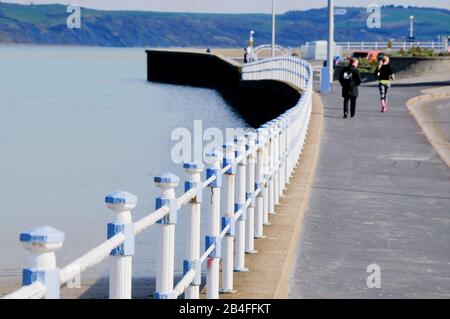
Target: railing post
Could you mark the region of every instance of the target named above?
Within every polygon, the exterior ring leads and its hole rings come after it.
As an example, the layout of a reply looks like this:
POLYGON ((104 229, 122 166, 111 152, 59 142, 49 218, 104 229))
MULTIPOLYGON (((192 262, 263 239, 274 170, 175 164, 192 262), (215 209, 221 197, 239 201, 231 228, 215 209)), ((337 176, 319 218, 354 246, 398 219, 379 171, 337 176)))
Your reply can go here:
POLYGON ((201 216, 201 208, 203 188, 202 186, 201 175, 204 169, 204 165, 201 163, 184 163, 183 167, 189 175, 189 180, 185 182, 185 191, 188 191, 193 188, 197 189, 197 194, 190 202, 189 226, 188 233, 188 245, 187 258, 184 262, 183 268, 185 274, 191 269, 196 270, 196 275, 195 279, 185 291, 185 299, 199 299, 199 288, 201 284, 201 273, 200 254, 201 236, 200 238, 201 216))
POLYGON ((291 134, 291 112, 289 111, 287 112, 286 112, 284 116, 285 118, 285 124, 286 128, 285 129, 286 133, 285 146, 285 165, 284 170, 285 168, 284 176, 285 184, 288 184, 290 181, 289 171, 290 157, 291 134))
POLYGON ((304 72, 303 61, 299 62, 301 63, 297 63, 297 72, 298 76, 297 85, 300 89, 303 89, 303 84, 302 84, 304 72))
POLYGON ((302 132, 302 128, 304 120, 304 116, 306 112, 305 108, 298 111, 299 114, 296 127, 298 134, 297 148, 295 158, 295 166, 293 167, 297 167, 298 161, 298 159, 301 153, 301 146, 302 132))
POLYGON ((309 111, 310 97, 308 93, 307 99, 305 103, 306 106, 304 111, 304 115, 303 122, 301 127, 302 133, 301 144, 301 148, 300 153, 304 153, 303 152, 305 145, 306 138, 309 127, 308 126, 310 113, 309 111))
POLYGON ((289 162, 290 156, 289 158, 290 144, 291 139, 290 128, 290 111, 289 111, 284 114, 285 124, 285 163, 284 170, 285 168, 284 176, 285 184, 288 184, 290 180, 290 177, 288 172, 289 168, 289 162))
POLYGON ((257 131, 257 143, 258 147, 257 152, 257 156, 256 181, 255 188, 260 190, 257 196, 256 201, 255 231, 255 238, 259 239, 264 238, 263 231, 265 206, 264 202, 265 186, 264 177, 265 179, 265 161, 266 139, 266 130, 260 127, 257 131))
POLYGON ((32 284, 37 281, 41 282, 45 287, 45 299, 60 299, 60 282, 59 275, 60 271, 56 264, 56 260, 55 251, 62 247, 64 240, 64 233, 49 226, 38 226, 25 231, 20 234, 20 240, 25 249, 30 250, 29 266, 23 270, 23 276, 22 283, 24 287, 32 284))
POLYGON ((119 233, 123 233, 125 237, 125 241, 110 253, 111 258, 110 265, 109 288, 109 299, 131 299, 132 293, 132 257, 135 252, 135 238, 134 225, 132 222, 131 210, 135 208, 137 204, 137 196, 126 192, 116 192, 105 196, 105 202, 106 206, 116 213, 116 221, 107 225, 107 237, 108 239, 119 233))
POLYGON ((246 203, 246 177, 247 157, 245 156, 246 150, 246 140, 244 136, 240 136, 235 139, 236 147, 236 157, 244 155, 243 159, 237 164, 237 176, 235 209, 235 213, 242 209, 242 215, 236 220, 235 231, 236 231, 235 238, 234 272, 245 272, 249 270, 245 266, 245 251, 246 229, 247 214, 246 203))
POLYGON ((220 164, 222 160, 222 155, 216 152, 208 155, 209 159, 209 167, 207 170, 207 179, 213 176, 217 178, 210 184, 211 192, 210 203, 211 201, 211 212, 208 218, 208 235, 206 236, 205 245, 207 250, 211 244, 215 243, 215 248, 212 253, 208 256, 207 265, 207 286, 206 299, 219 299, 219 266, 221 255, 221 239, 220 235, 221 231, 220 227, 221 223, 220 212, 220 204, 222 181, 222 173, 220 168, 220 164))
POLYGON ((294 144, 292 162, 291 172, 293 172, 297 164, 299 153, 300 155, 300 141, 301 135, 300 137, 301 121, 301 116, 303 112, 303 109, 296 109, 294 115, 294 144))
POLYGON ((154 178, 154 182, 162 190, 162 195, 156 199, 155 209, 165 206, 169 207, 169 213, 156 224, 157 237, 156 283, 156 290, 154 294, 154 299, 173 299, 176 297, 173 291, 175 236, 175 226, 177 222, 177 212, 178 208, 175 193, 175 189, 179 183, 179 177, 170 173, 166 173, 154 178))
POLYGON ((279 120, 280 134, 280 142, 279 165, 280 195, 281 197, 284 193, 285 187, 285 163, 286 141, 286 130, 285 119, 284 115, 282 116, 281 116, 279 120))
POLYGON ((296 64, 294 60, 290 57, 289 56, 290 63, 291 79, 292 83, 295 84, 296 84, 296 64))
MULTIPOLYGON (((273 120, 272 123, 273 123, 274 135, 274 146, 273 163, 273 167, 272 171, 273 171, 274 194, 274 206, 279 204, 280 194, 281 191, 280 186, 280 178, 279 180, 280 174, 279 170, 280 160, 280 130, 279 121, 277 120, 273 120)), ((275 209, 272 211, 275 212, 275 209)))
MULTIPOLYGON (((246 200, 251 199, 250 204, 247 209, 246 233, 245 248, 245 252, 251 254, 257 252, 254 248, 255 226, 255 207, 256 203, 255 190, 255 175, 256 153, 255 151, 251 151, 248 155, 247 162, 246 198, 246 200)), ((256 143, 256 134, 253 132, 246 133, 247 143, 246 150, 254 150, 256 143)))
POLYGON ((287 173, 288 165, 289 144, 290 143, 289 136, 289 114, 285 113, 283 117, 284 117, 284 127, 285 125, 284 131, 285 129, 284 138, 284 173, 283 171, 284 178, 284 182, 286 188, 289 181, 289 177, 287 173))
POLYGON ((263 154, 264 154, 263 164, 264 176, 263 200, 264 205, 263 214, 263 225, 270 225, 269 219, 270 203, 270 198, 269 200, 270 194, 270 149, 271 131, 267 125, 260 126, 265 129, 266 134, 264 135, 265 141, 263 154))
POLYGON ((288 177, 290 181, 294 164, 295 149, 296 133, 295 127, 296 123, 296 114, 298 110, 296 109, 290 113, 290 143, 289 158, 288 177))
POLYGON ((305 76, 306 70, 304 66, 303 61, 302 62, 301 69, 300 74, 301 72, 300 84, 300 88, 304 90, 305 84, 305 76))
POLYGON ((299 125, 299 113, 302 111, 298 108, 294 110, 293 115, 293 124, 292 122, 293 136, 292 153, 291 162, 290 173, 292 176, 297 160, 298 151, 299 131, 298 129, 299 125))
POLYGON ((222 221, 222 228, 226 227, 226 225, 230 225, 230 229, 225 236, 223 240, 223 250, 222 271, 222 284, 221 293, 233 293, 237 292, 233 288, 234 245, 235 227, 234 217, 235 211, 235 179, 236 169, 234 161, 235 159, 235 145, 231 143, 223 145, 224 154, 223 168, 232 163, 232 168, 231 168, 225 172, 226 178, 226 185, 227 189, 226 196, 226 205, 222 221))
POLYGON ((284 79, 286 82, 290 82, 290 76, 289 67, 290 69, 289 63, 289 59, 288 61, 287 57, 283 57, 284 62, 283 71, 284 75, 285 73, 284 79))
POLYGON ((299 111, 298 130, 298 134, 297 149, 295 158, 296 162, 295 167, 297 166, 299 157, 302 151, 303 145, 303 139, 305 127, 304 127, 307 111, 306 112, 307 105, 306 107, 307 102, 306 95, 305 97, 305 101, 304 103, 305 107, 299 111))
MULTIPOLYGON (((272 124, 268 123, 267 128, 269 132, 269 142, 268 169, 267 173, 268 187, 268 214, 275 214, 275 194, 274 171, 275 147, 275 130, 272 124)), ((268 221, 268 217, 267 215, 267 223, 268 221)))
POLYGON ((289 182, 289 176, 288 172, 289 166, 289 155, 290 135, 290 117, 289 113, 285 113, 284 115, 285 123, 285 136, 286 134, 285 141, 285 150, 284 157, 285 155, 284 164, 284 183, 287 185, 289 182))
POLYGON ((294 77, 295 67, 292 60, 291 61, 290 57, 286 57, 286 58, 288 62, 288 68, 287 70, 289 75, 289 79, 290 83, 295 83, 294 77))

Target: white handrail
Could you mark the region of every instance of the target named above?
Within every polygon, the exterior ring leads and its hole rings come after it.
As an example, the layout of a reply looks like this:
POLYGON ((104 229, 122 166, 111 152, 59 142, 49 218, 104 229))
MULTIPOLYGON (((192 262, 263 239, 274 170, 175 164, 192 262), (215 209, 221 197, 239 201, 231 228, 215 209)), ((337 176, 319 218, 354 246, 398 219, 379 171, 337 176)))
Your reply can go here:
MULTIPOLYGON (((426 48, 435 50, 439 51, 440 50, 446 50, 443 41, 438 42, 432 41, 414 42, 402 41, 397 41, 389 43, 388 41, 382 42, 366 42, 336 42, 336 45, 344 49, 349 50, 360 49, 369 50, 367 49, 384 50, 389 48, 394 50, 401 49, 406 49, 414 47, 426 48)), ((307 43, 306 47, 308 47, 310 44, 307 43)))
MULTIPOLYGON (((262 44, 264 45, 260 45, 254 48, 254 52, 256 55, 260 52, 266 50, 271 50, 272 48, 272 44, 262 44)), ((280 52, 284 55, 286 55, 288 54, 288 50, 282 46, 278 45, 275 45, 275 50, 280 52)))
POLYGON ((44 285, 41 282, 37 281, 32 284, 27 286, 24 286, 16 291, 4 297, 3 299, 40 299, 44 297, 46 289, 44 285))
POLYGON ((89 268, 99 263, 109 256, 110 252, 124 242, 125 237, 121 232, 88 252, 81 257, 77 259, 62 269, 61 268, 60 277, 61 286, 71 281, 79 274, 89 268))
MULTIPOLYGON (((189 287, 198 287, 201 282, 201 264, 208 259, 207 280, 207 298, 217 298, 219 285, 218 264, 221 257, 222 238, 227 241, 224 260, 223 271, 228 276, 224 283, 224 290, 233 291, 233 270, 246 271, 244 249, 247 253, 253 250, 252 239, 263 237, 263 225, 268 223, 269 214, 275 213, 275 208, 291 175, 303 148, 311 115, 312 95, 312 69, 310 64, 296 57, 279 56, 244 65, 242 71, 242 80, 258 80, 269 79, 287 82, 301 90, 302 95, 297 105, 283 114, 259 128, 256 133, 250 132, 246 136, 237 138, 237 157, 234 145, 228 145, 221 167, 222 157, 217 153, 213 155, 214 161, 208 170, 206 180, 202 181, 198 174, 203 171, 202 163, 192 163, 184 167, 190 172, 192 180, 187 182, 188 189, 179 197, 174 196, 178 178, 171 174, 165 174, 155 179, 163 194, 157 201, 156 210, 135 222, 131 222, 131 211, 136 205, 135 195, 127 193, 107 195, 107 205, 117 213, 117 222, 107 226, 112 232, 108 239, 59 271, 52 257, 43 269, 26 269, 30 272, 39 272, 39 279, 4 297, 8 299, 24 298, 59 298, 59 288, 75 279, 80 273, 102 261, 111 254, 115 261, 111 266, 110 289, 115 289, 110 298, 131 298, 131 259, 134 254, 134 237, 153 225, 157 226, 161 233, 158 256, 164 260, 158 259, 156 298, 177 298, 189 287), (174 235, 177 211, 189 204, 191 208, 190 223, 191 227, 189 248, 194 260, 185 260, 183 278, 173 288, 174 235), (205 188, 211 189, 213 211, 207 244, 203 253, 194 253, 200 246, 200 223, 199 216, 202 193, 205 188), (220 220, 220 192, 222 175, 226 175, 228 183, 226 190, 227 214, 220 220), (233 260, 235 239, 238 259, 233 260), (236 180, 238 185, 236 201, 234 197, 236 180), (254 225, 247 227, 248 215, 254 225)), ((33 237, 34 233, 25 234, 24 241, 44 238, 52 241, 43 244, 51 254, 62 245, 63 236, 55 232, 44 236, 33 237), (61 242, 55 245, 56 237, 61 242)), ((189 298, 198 298, 198 288, 189 290, 189 298)))
POLYGON ((308 89, 308 85, 312 87, 312 83, 311 79, 312 75, 312 69, 307 61, 292 56, 282 56, 258 61, 256 62, 245 64, 242 70, 242 80, 278 80, 290 83, 305 91, 308 89))

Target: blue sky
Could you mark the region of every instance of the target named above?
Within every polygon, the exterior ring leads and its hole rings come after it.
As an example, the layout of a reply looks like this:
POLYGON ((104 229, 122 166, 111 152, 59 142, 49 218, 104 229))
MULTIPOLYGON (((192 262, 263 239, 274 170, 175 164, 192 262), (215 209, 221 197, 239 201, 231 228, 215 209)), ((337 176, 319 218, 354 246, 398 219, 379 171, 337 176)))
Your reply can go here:
MULTIPOLYGON (((53 3, 64 3, 62 4, 76 3, 82 6, 87 7, 103 9, 111 9, 115 10, 119 9, 138 10, 196 12, 223 12, 232 13, 255 12, 270 12, 271 8, 271 0, 73 0, 69 1, 49 0, 34 0, 34 4, 53 3)), ((445 8, 450 10, 450 0, 335 0, 336 6, 366 6, 373 3, 381 5, 384 4, 408 5, 445 8)), ((321 7, 326 6, 327 0, 276 0, 278 12, 284 12, 290 10, 297 10, 321 7)), ((3 0, 3 2, 12 2, 16 3, 29 4, 31 0, 3 0)))

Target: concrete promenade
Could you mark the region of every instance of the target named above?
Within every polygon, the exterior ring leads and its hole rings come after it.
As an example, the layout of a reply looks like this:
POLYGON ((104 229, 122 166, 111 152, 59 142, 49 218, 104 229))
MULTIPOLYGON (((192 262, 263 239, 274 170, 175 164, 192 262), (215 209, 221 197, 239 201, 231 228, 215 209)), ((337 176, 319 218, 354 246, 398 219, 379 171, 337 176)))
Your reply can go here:
MULTIPOLYGON (((295 269, 290 281, 289 298, 450 298, 450 169, 431 145, 406 106, 407 100, 421 94, 421 90, 447 83, 413 83, 407 81, 393 86, 390 92, 390 108, 387 114, 379 113, 379 93, 376 84, 364 84, 361 88, 356 118, 344 120, 339 86, 335 85, 331 95, 322 95, 325 117, 321 151, 312 190, 309 208, 306 212, 300 240, 298 244, 295 269), (366 283, 368 275, 367 266, 377 264, 381 269, 381 289, 368 289, 366 283)), ((449 112, 445 112, 442 121, 449 121, 449 112)))

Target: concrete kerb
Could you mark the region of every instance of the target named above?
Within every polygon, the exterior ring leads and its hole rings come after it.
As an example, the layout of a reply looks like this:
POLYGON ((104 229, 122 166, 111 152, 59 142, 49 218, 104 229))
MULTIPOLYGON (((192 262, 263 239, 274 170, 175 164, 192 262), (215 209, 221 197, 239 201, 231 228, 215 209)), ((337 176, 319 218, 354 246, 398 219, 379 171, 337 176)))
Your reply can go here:
POLYGON ((445 90, 439 89, 435 89, 429 90, 422 91, 423 95, 418 96, 411 99, 406 102, 407 108, 418 124, 430 143, 446 164, 450 167, 450 143, 438 128, 434 125, 432 121, 423 109, 424 105, 428 102, 443 99, 450 99, 450 89, 448 89, 446 93, 445 90), (433 93, 438 92, 440 93, 433 93))

